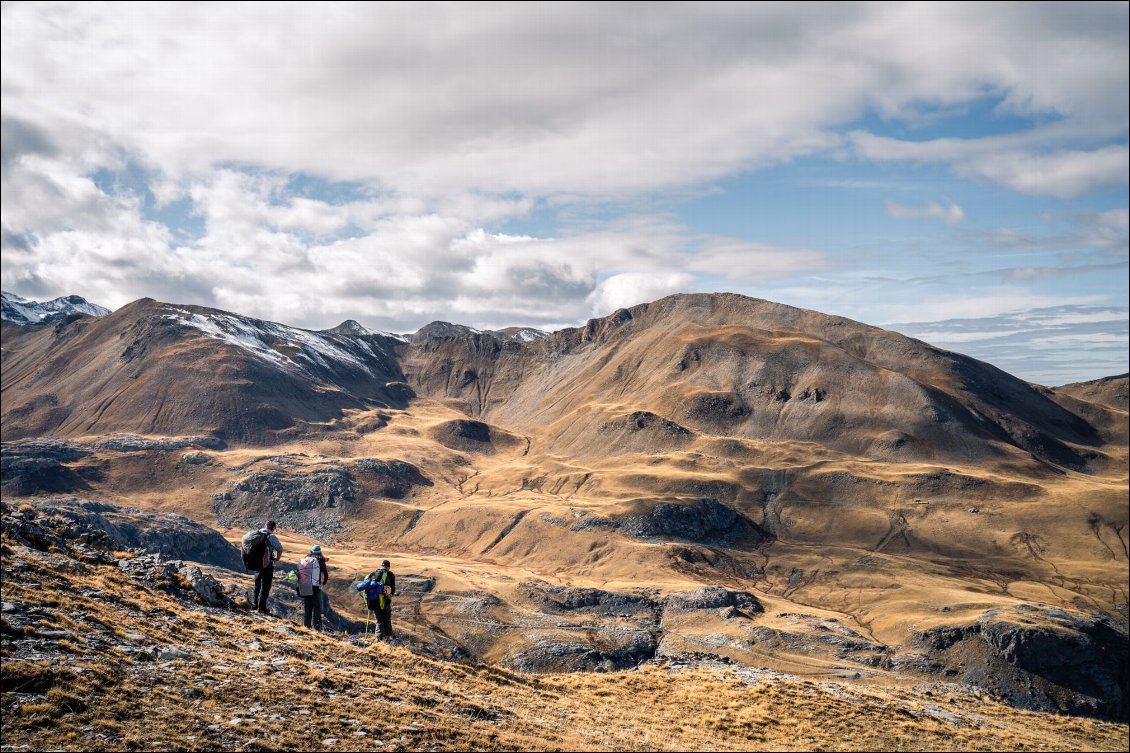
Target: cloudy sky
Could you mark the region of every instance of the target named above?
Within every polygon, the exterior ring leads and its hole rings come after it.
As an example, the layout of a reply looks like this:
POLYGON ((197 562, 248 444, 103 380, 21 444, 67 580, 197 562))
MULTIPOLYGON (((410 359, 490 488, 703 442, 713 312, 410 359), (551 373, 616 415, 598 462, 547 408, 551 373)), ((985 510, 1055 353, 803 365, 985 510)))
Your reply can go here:
POLYGON ((648 4, 65 4, 5 2, 2 7, 2 289, 36 300, 74 292, 111 308, 141 297, 212 306, 299 326, 323 328, 352 317, 373 328, 403 332, 438 318, 484 328, 521 324, 551 330, 675 292, 731 291, 858 319, 973 355, 1030 380, 1054 385, 1126 372, 1128 357, 1128 3, 648 4))

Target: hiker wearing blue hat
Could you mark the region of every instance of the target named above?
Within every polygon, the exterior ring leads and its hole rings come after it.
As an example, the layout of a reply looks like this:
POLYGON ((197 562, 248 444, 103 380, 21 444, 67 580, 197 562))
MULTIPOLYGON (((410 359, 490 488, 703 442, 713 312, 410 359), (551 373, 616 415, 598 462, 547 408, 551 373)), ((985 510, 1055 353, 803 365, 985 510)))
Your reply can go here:
POLYGON ((328 581, 328 567, 319 545, 314 545, 307 556, 298 562, 298 593, 304 603, 304 614, 303 618, 304 626, 320 631, 322 627, 322 588, 328 581))

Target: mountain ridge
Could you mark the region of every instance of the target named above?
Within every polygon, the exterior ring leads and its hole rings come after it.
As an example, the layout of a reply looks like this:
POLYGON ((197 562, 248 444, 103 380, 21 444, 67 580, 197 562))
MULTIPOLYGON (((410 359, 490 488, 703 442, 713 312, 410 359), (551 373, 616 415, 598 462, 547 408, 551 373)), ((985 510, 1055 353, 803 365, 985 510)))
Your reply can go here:
MULTIPOLYGON (((1126 413, 1078 395, 1030 384, 973 359, 861 323, 738 295, 669 296, 527 342, 469 330, 412 340, 379 334, 304 330, 209 308, 137 301, 104 318, 71 317, 44 328, 3 323, 3 483, 6 500, 70 493, 101 502, 177 512, 233 535, 272 518, 303 543, 388 556, 434 584, 414 607, 420 642, 521 671, 614 670, 683 651, 704 652, 749 666, 885 677, 959 673, 967 686, 1007 688, 1018 704, 1074 710, 1122 708, 1125 687, 1053 689, 1062 666, 1126 639, 1126 413), (1007 645, 1040 646, 1040 658, 1007 645)), ((335 577, 327 589, 356 623, 347 584, 335 577)))
POLYGON ((0 319, 20 324, 45 324, 54 322, 74 314, 80 314, 90 316, 104 316, 110 313, 109 309, 89 302, 77 295, 62 296, 45 302, 30 301, 7 291, 2 291, 0 309, 0 319))

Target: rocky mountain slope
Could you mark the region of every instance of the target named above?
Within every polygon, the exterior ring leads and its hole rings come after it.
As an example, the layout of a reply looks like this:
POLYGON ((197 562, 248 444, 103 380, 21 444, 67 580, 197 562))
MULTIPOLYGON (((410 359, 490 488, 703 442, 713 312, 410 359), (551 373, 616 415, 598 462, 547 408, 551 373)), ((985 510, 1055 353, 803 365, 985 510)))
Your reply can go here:
POLYGON ((3 488, 5 498, 28 501, 65 494, 157 512, 175 512, 233 536, 274 517, 299 546, 334 547, 342 573, 329 590, 344 626, 364 620, 345 582, 387 555, 411 570, 418 587, 403 605, 414 645, 437 656, 470 659, 520 671, 616 670, 697 653, 776 672, 877 682, 899 677, 952 679, 1031 709, 1125 717, 1126 671, 1109 673, 1127 649, 1127 424, 1125 411, 1087 390, 1030 385, 982 362, 856 322, 734 295, 669 297, 541 338, 504 337, 439 322, 406 339, 350 325, 316 333, 203 308, 139 301, 101 319, 77 318, 38 328, 3 323, 3 488))
POLYGON ((405 352, 404 367, 409 383, 420 393, 464 400, 472 415, 515 429, 550 426, 550 442, 575 453, 592 447, 602 453, 609 437, 625 438, 645 431, 649 448, 676 447, 694 434, 814 442, 842 452, 888 460, 985 460, 1009 457, 1017 448, 1040 460, 1081 469, 1105 441, 1093 427, 1028 384, 985 363, 857 322, 736 295, 678 295, 621 311, 577 329, 564 330, 524 348, 475 336, 430 338, 405 352))
POLYGON ((124 431, 175 434, 209 432, 233 442, 257 442, 316 423, 330 424, 349 408, 403 406, 411 394, 402 381, 424 396, 460 399, 472 416, 522 431, 548 426, 547 447, 582 454, 614 437, 655 449, 679 447, 695 435, 815 442, 843 453, 892 460, 973 460, 1010 458, 1018 449, 1039 460, 1075 469, 1085 468, 1110 438, 1039 390, 984 363, 849 320, 733 295, 679 295, 623 311, 581 327, 527 340, 436 321, 412 335, 411 344, 349 323, 317 333, 207 309, 138 301, 107 317, 27 334, 7 332, 4 361, 5 437, 96 434, 124 431))
POLYGON ((1125 374, 1118 376, 1112 376, 1090 381, 1060 386, 1055 389, 1057 393, 1069 395, 1084 400, 1100 404, 1124 412, 1130 410, 1130 374, 1125 374))
MULTIPOLYGON (((1127 746, 1126 724, 1014 710, 982 691, 947 682, 860 684, 751 669, 693 654, 648 662, 629 671, 600 674, 528 675, 474 663, 436 661, 411 645, 388 646, 346 633, 317 634, 286 621, 240 610, 229 588, 201 570, 209 569, 225 580, 249 578, 220 568, 166 559, 154 547, 116 551, 130 531, 167 527, 169 534, 203 544, 218 539, 180 519, 73 502, 3 505, 3 596, 0 643, 4 664, 2 702, 5 748, 108 750, 135 749, 416 750, 420 749, 531 750, 733 750, 766 749, 915 750, 995 749, 1120 750, 1127 746)), ((556 593, 561 603, 584 603, 585 595, 556 593)), ((163 546, 160 535, 143 543, 163 546)))
POLYGON ((343 410, 404 404, 410 392, 398 380, 401 375, 392 349, 398 341, 384 335, 345 335, 311 332, 197 307, 172 306, 146 299, 131 304, 103 318, 69 321, 34 331, 4 329, 4 437, 85 435, 124 432, 160 434, 208 434, 225 441, 270 443, 284 436, 338 420, 343 410))

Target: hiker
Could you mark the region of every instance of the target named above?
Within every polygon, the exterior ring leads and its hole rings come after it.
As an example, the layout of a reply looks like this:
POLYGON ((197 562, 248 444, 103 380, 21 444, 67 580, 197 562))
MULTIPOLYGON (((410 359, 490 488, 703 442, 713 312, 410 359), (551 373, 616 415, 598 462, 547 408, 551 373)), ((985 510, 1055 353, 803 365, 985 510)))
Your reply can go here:
POLYGON ((328 567, 319 544, 310 548, 309 554, 298 563, 298 593, 304 603, 304 610, 303 621, 305 627, 321 631, 322 627, 322 613, 321 592, 322 588, 328 581, 328 567))
POLYGON ((356 590, 365 592, 366 604, 368 609, 375 613, 378 627, 378 639, 383 640, 390 640, 394 637, 391 625, 391 598, 395 593, 395 575, 392 573, 389 560, 384 560, 380 568, 369 575, 367 579, 356 586, 356 590))
POLYGON ((249 532, 243 539, 244 562, 248 569, 256 571, 253 606, 259 613, 269 614, 267 603, 272 584, 274 571, 274 563, 280 559, 284 549, 275 534, 276 522, 271 520, 261 529, 249 532))

